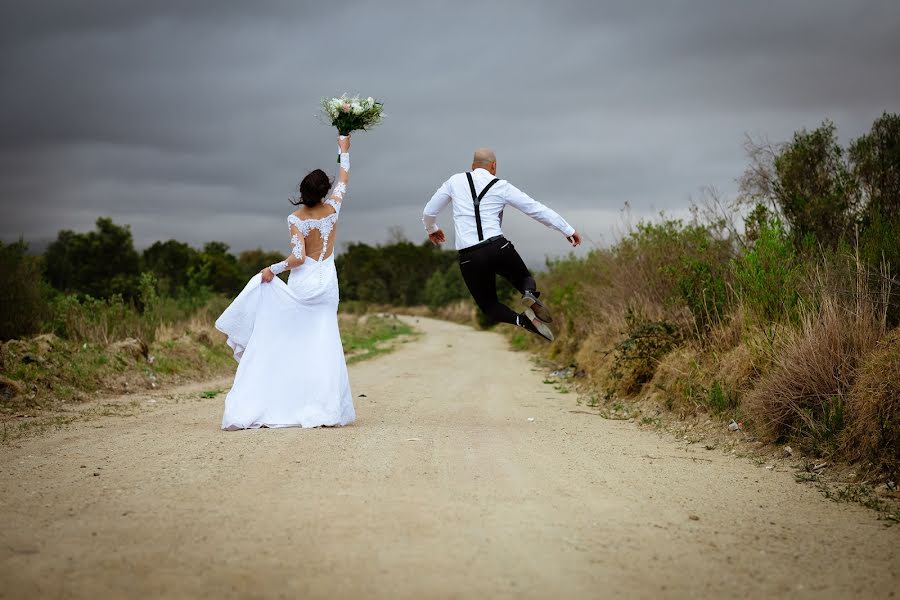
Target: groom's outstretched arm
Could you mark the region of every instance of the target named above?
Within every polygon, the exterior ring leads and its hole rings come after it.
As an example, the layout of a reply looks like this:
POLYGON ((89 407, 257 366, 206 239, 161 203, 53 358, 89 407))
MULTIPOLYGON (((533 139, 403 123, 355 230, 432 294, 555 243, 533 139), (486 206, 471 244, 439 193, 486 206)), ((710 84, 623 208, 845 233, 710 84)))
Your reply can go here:
POLYGON ((437 217, 440 212, 445 209, 451 200, 449 180, 440 187, 426 205, 423 212, 423 223, 426 231, 434 243, 438 244, 446 241, 443 233, 437 224, 437 217))
POLYGON ((543 224, 549 227, 557 230, 567 238, 573 237, 576 233, 575 229, 562 217, 550 208, 535 200, 511 184, 507 185, 506 202, 530 217, 543 224))

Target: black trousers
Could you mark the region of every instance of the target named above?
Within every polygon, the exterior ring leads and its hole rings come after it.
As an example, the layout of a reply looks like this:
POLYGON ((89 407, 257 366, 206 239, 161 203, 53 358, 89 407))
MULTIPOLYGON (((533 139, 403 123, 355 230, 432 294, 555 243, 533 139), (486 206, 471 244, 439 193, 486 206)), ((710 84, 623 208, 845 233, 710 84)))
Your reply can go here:
POLYGON ((479 309, 496 322, 516 323, 517 313, 497 299, 496 276, 500 275, 506 279, 521 293, 536 290, 535 280, 512 244, 501 235, 475 247, 461 250, 459 254, 459 262, 462 275, 469 290, 479 309))

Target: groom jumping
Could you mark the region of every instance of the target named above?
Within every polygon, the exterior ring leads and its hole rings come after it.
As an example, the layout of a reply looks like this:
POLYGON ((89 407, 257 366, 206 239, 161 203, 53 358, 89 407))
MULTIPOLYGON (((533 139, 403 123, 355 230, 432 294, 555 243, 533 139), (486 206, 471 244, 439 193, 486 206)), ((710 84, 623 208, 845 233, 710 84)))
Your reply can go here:
POLYGON ((459 255, 460 268, 465 282, 479 308, 494 321, 515 324, 552 341, 553 333, 547 325, 552 319, 549 310, 539 301, 535 281, 511 242, 502 235, 501 226, 504 207, 510 205, 543 224, 561 232, 574 248, 581 243, 580 235, 560 215, 527 195, 505 180, 496 178, 496 156, 490 149, 482 148, 475 151, 471 172, 454 174, 440 187, 424 208, 423 222, 430 239, 438 246, 447 239, 436 223, 436 216, 452 201, 456 245, 459 255), (502 275, 521 293, 526 309, 519 314, 498 300, 495 275, 502 275))

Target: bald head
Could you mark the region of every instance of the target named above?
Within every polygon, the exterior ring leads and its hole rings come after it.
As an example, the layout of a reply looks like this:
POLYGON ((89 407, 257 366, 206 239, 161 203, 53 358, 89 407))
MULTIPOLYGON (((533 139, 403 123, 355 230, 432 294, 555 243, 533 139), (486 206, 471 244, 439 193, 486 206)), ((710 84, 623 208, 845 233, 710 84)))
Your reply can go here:
POLYGON ((472 164, 472 169, 481 168, 488 170, 493 174, 496 174, 496 157, 494 153, 491 149, 483 147, 484 148, 479 148, 475 151, 472 164))

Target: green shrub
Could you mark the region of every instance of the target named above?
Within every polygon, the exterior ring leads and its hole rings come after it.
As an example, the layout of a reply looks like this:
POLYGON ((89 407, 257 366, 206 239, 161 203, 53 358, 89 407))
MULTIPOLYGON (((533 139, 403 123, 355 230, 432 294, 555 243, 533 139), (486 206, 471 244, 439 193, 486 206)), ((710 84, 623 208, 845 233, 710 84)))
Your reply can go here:
POLYGON ((0 243, 0 340, 11 339, 38 332, 49 313, 47 298, 50 292, 41 281, 40 258, 27 256, 27 244, 22 240, 9 244, 0 243))
POLYGON ((706 403, 714 413, 720 414, 738 407, 738 399, 733 390, 727 388, 717 380, 715 380, 709 390, 706 399, 706 403))
POLYGON ((728 265, 733 253, 731 240, 716 235, 714 224, 706 225, 698 223, 684 224, 679 220, 665 220, 659 223, 641 222, 630 235, 623 240, 615 250, 615 257, 623 263, 622 268, 633 276, 646 278, 650 300, 660 304, 687 308, 694 322, 695 331, 699 337, 705 336, 713 326, 720 322, 727 311, 728 265))
POLYGON ((154 340, 157 323, 153 320, 145 319, 138 309, 132 304, 127 302, 119 295, 104 299, 68 294, 57 297, 51 305, 52 313, 51 327, 58 335, 74 341, 104 344, 130 337, 134 337, 149 343, 154 340))
POLYGON ((752 246, 732 262, 732 267, 737 295, 754 321, 760 324, 790 320, 796 313, 800 272, 799 259, 789 238, 780 220, 775 218, 759 223, 756 239, 752 246))
POLYGON ((722 274, 718 273, 722 265, 712 263, 707 260, 690 257, 684 257, 678 267, 677 272, 677 284, 681 299, 685 303, 693 318, 697 335, 702 338, 715 326, 721 322, 727 311, 727 293, 726 282, 722 274))
POLYGON ((630 309, 626 315, 627 330, 625 339, 615 346, 614 362, 611 371, 611 387, 606 390, 607 398, 611 398, 616 394, 631 396, 638 393, 646 382, 651 380, 662 358, 680 343, 682 338, 678 327, 671 322, 647 320, 630 309))
POLYGON ((455 301, 467 298, 469 294, 458 265, 452 264, 443 270, 436 270, 426 282, 424 292, 424 301, 433 310, 455 301))

